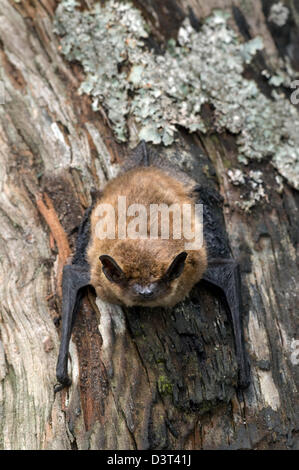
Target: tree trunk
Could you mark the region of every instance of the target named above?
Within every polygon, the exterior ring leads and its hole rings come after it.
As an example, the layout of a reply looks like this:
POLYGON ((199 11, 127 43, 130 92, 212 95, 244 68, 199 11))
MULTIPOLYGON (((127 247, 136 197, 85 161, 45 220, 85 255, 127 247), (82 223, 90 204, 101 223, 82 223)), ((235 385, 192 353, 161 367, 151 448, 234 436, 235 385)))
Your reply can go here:
MULTIPOLYGON (((116 174, 118 165, 130 154, 130 145, 117 143, 105 104, 93 112, 90 96, 77 92, 86 75, 78 60, 70 62, 60 54, 60 37, 53 32, 53 20, 57 4, 56 0, 0 0, 0 48, 3 103, 0 107, 0 213, 1 227, 0 250, 1 273, 0 298, 0 449, 241 449, 298 448, 298 426, 296 384, 298 376, 298 323, 295 316, 298 299, 296 258, 299 198, 291 178, 282 179, 268 157, 244 167, 238 162, 237 135, 229 131, 188 133, 181 125, 177 127, 177 140, 170 146, 157 147, 163 158, 176 161, 184 170, 206 186, 217 187, 224 198, 224 219, 234 255, 241 262, 246 346, 250 357, 252 378, 250 387, 244 392, 237 391, 237 370, 231 326, 221 300, 202 286, 196 287, 187 300, 170 311, 159 309, 123 309, 105 304, 90 292, 78 314, 70 349, 71 387, 54 396, 55 368, 59 344, 59 329, 61 268, 74 248, 77 228, 85 208, 90 205, 90 188, 101 188, 105 181, 116 174), (247 176, 250 170, 261 171, 266 194, 248 212, 240 197, 246 188, 232 184, 234 168, 242 168, 247 176)), ((184 18, 188 15, 195 28, 217 7, 231 12, 230 26, 238 32, 240 43, 258 35, 263 38, 265 48, 244 71, 244 78, 256 82, 265 95, 271 87, 259 72, 287 59, 295 70, 299 70, 298 49, 299 8, 296 0, 285 2, 289 16, 284 24, 270 18, 274 1, 186 0, 136 0, 134 4, 151 26, 149 45, 156 53, 168 39, 175 38, 184 18)), ((213 122, 213 107, 206 104, 202 107, 204 123, 213 122)), ((91 8, 92 1, 81 2, 81 11, 91 8)), ((286 95, 290 92, 282 84, 279 90, 286 95)), ((128 121, 130 132, 135 125, 128 121)))

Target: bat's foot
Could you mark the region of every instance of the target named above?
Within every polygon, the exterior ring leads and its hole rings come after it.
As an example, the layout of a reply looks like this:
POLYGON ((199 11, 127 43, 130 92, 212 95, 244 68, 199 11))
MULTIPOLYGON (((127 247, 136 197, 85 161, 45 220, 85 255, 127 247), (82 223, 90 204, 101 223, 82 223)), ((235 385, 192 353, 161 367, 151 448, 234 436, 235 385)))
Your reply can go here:
POLYGON ((54 394, 55 394, 65 388, 70 386, 72 382, 68 375, 57 375, 57 379, 59 383, 57 383, 54 387, 54 394))

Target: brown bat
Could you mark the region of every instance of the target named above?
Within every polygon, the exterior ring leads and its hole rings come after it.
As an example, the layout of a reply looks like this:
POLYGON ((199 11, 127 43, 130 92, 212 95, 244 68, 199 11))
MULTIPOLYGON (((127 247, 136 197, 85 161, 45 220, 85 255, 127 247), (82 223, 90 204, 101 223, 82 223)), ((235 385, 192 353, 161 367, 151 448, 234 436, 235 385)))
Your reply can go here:
MULTIPOLYGON (((132 239, 127 236, 123 239, 119 239, 117 229, 114 239, 98 239, 96 232, 96 226, 99 220, 96 206, 91 215, 91 240, 87 252, 87 257, 91 274, 90 281, 101 299, 110 303, 131 306, 173 306, 187 296, 192 287, 200 280, 207 267, 207 258, 205 246, 193 251, 186 250, 185 246, 188 241, 182 232, 177 240, 173 238, 173 218, 169 219, 155 214, 155 219, 147 217, 146 224, 146 239, 132 239), (170 220, 167 238, 162 238, 162 225, 170 220), (158 225, 157 238, 151 237, 150 230, 153 226, 155 221, 158 225)), ((171 207, 174 203, 180 210, 180 218, 184 204, 193 207, 195 201, 188 194, 183 184, 159 169, 151 166, 132 169, 107 184, 101 196, 99 203, 104 205, 109 204, 113 207, 117 207, 119 194, 125 198, 126 203, 125 210, 126 214, 129 206, 138 203, 144 207, 147 215, 150 214, 150 206, 163 207, 171 207)), ((189 213, 190 228, 194 227, 195 221, 195 214, 189 213)), ((118 227, 118 218, 114 221, 114 213, 107 223, 114 224, 118 227)), ((126 218, 126 230, 133 216, 126 218)), ((169 212, 170 216, 175 214, 169 212)))
POLYGON ((86 286, 92 285, 100 298, 107 302, 126 306, 171 307, 175 305, 187 296, 194 285, 202 279, 223 293, 231 316, 234 333, 237 359, 239 367, 239 386, 243 388, 248 386, 250 373, 244 345, 242 329, 240 283, 238 264, 230 257, 227 257, 226 237, 215 227, 211 198, 207 198, 206 192, 178 169, 161 164, 158 168, 159 160, 151 153, 151 160, 144 143, 141 143, 135 153, 135 167, 129 169, 108 183, 93 206, 87 210, 79 229, 76 252, 70 265, 65 266, 63 274, 63 318, 61 343, 57 367, 57 378, 60 383, 54 391, 57 391, 71 383, 67 373, 68 350, 73 324, 86 286), (128 215, 128 209, 135 204, 142 205, 147 215, 155 213, 153 217, 147 217, 143 227, 143 237, 133 238, 127 235, 128 229, 136 215, 135 208, 124 220, 123 226, 120 225, 119 200, 120 196, 124 202, 123 213, 128 215), (203 244, 194 245, 195 237, 186 237, 181 225, 175 228, 174 219, 176 213, 182 215, 183 209, 188 206, 193 210, 188 211, 186 222, 194 235, 198 229, 203 228, 204 234, 203 244), (159 211, 151 212, 152 208, 171 207, 168 232, 165 237, 164 226, 165 220, 159 211), (204 203, 204 218, 203 227, 194 206, 199 201, 204 203))

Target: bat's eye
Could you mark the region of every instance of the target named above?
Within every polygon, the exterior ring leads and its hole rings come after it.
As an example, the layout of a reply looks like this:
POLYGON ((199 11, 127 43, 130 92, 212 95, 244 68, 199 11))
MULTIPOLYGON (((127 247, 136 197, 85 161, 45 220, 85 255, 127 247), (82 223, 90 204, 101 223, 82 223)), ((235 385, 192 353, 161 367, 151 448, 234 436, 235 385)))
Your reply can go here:
POLYGON ((187 252, 182 252, 176 256, 170 265, 165 274, 163 277, 165 281, 171 281, 177 278, 182 274, 187 256, 187 252))
POLYGON ((103 272, 109 281, 116 283, 117 283, 121 282, 124 278, 124 273, 117 263, 113 258, 108 255, 103 255, 99 257, 99 258, 102 263, 102 268, 103 272))

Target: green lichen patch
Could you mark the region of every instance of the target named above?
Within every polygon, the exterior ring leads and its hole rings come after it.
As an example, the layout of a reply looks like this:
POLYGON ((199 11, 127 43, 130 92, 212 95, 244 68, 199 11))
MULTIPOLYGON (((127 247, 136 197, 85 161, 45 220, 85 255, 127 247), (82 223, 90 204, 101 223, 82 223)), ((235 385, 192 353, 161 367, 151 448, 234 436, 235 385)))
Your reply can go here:
POLYGON ((159 392, 163 395, 171 395, 173 390, 173 386, 172 384, 165 375, 160 375, 158 379, 158 388, 159 392))
MULTIPOLYGON (((178 33, 177 41, 171 40, 164 55, 157 55, 145 46, 144 39, 148 36, 149 28, 139 12, 130 2, 107 0, 104 5, 97 4, 88 11, 79 11, 76 0, 62 0, 56 11, 55 30, 61 37, 62 52, 68 60, 81 62, 87 77, 80 86, 80 92, 89 94, 92 98, 94 111, 104 106, 117 137, 121 142, 128 139, 127 121, 133 119, 138 129, 139 138, 158 144, 171 145, 174 140, 177 127, 181 126, 192 132, 208 132, 207 126, 201 115, 202 104, 207 103, 214 109, 213 131, 222 132, 226 130, 236 134, 240 161, 246 163, 251 159, 260 160, 266 157, 272 157, 274 166, 295 188, 299 189, 299 146, 291 130, 292 126, 298 129, 299 123, 298 111, 286 98, 275 90, 272 99, 264 97, 254 81, 243 78, 244 67, 263 46, 260 37, 241 44, 239 38, 227 23, 228 14, 217 10, 204 22, 199 32, 194 30, 186 18, 178 33)), ((279 87, 280 77, 272 77, 273 87, 279 87)))

